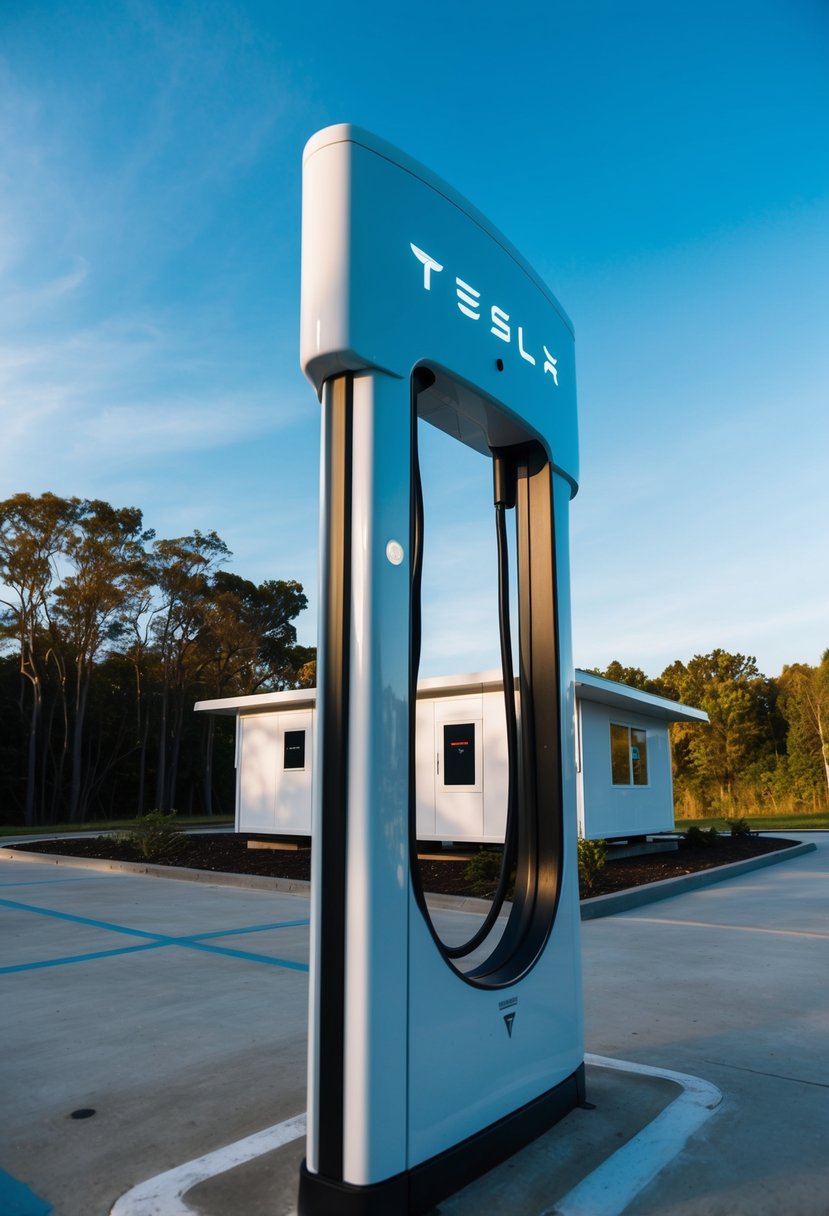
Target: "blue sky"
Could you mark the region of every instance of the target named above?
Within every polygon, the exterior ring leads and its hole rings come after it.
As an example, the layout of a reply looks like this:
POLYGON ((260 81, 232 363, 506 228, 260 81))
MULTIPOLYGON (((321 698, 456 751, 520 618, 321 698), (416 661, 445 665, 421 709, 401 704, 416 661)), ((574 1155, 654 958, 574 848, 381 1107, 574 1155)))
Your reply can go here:
MULTIPOLYGON (((554 290, 576 326, 582 484, 572 510, 574 658, 582 666, 605 666, 613 657, 657 675, 669 662, 720 646, 754 656, 769 676, 791 661, 816 662, 829 643, 829 476, 829 8, 824 0, 536 3, 337 4, 84 2, 7 0, 0 10, 0 409, 0 495, 48 490, 139 506, 160 536, 215 528, 235 553, 230 567, 249 578, 298 578, 313 602, 299 623, 302 641, 314 642, 317 565, 318 405, 298 366, 299 250, 302 146, 314 131, 336 121, 353 121, 390 140, 446 178, 506 233, 554 290)), ((497 666, 492 586, 494 563, 485 461, 427 435, 424 439, 432 520, 426 587, 424 675, 497 666)))

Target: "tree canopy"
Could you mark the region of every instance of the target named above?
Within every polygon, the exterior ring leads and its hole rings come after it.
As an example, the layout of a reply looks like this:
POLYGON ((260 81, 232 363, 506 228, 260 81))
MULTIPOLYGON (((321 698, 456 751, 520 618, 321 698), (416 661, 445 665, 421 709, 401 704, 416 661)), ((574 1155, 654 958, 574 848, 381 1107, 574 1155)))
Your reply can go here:
MULTIPOLYGON (((138 507, 115 507, 101 500, 20 493, 0 502, 0 808, 8 823, 36 824, 140 813, 152 806, 203 812, 232 811, 234 798, 234 743, 231 720, 192 714, 195 700, 310 686, 315 682, 315 651, 297 643, 295 620, 308 603, 300 582, 272 579, 257 584, 227 569, 232 554, 215 530, 162 539, 145 527, 138 507)), ((783 807, 818 807, 829 798, 829 649, 816 666, 794 662, 775 679, 762 675, 752 657, 719 649, 684 661, 677 659, 655 678, 616 659, 596 675, 705 709, 710 721, 672 726, 675 790, 678 801, 699 810, 742 809, 754 803, 783 807)))
POLYGON ((698 811, 742 811, 763 804, 770 807, 816 807, 826 803, 829 792, 829 650, 817 668, 801 663, 786 667, 778 678, 768 678, 759 671, 754 657, 718 649, 704 655, 696 655, 686 662, 677 659, 652 680, 639 670, 614 661, 596 673, 707 711, 709 723, 674 723, 671 730, 676 800, 698 811))
POLYGON ((139 812, 151 804, 168 810, 184 796, 188 804, 211 810, 217 790, 224 810, 232 807, 232 760, 224 724, 197 721, 191 713, 195 699, 282 689, 302 683, 314 661, 314 649, 297 645, 294 621, 308 601, 297 581, 272 579, 258 585, 223 568, 233 555, 215 531, 157 539, 135 507, 116 508, 98 499, 63 498, 47 493, 37 497, 20 493, 0 502, 0 717, 3 727, 2 805, 11 822, 84 821, 92 814, 139 812), (223 757, 215 774, 214 754, 217 738, 223 757))

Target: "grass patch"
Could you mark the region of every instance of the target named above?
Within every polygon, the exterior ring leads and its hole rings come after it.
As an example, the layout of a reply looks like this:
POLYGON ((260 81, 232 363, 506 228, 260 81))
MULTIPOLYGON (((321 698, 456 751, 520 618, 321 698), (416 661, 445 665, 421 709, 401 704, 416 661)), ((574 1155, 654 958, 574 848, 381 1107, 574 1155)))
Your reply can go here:
MULTIPOLYGON (((749 825, 750 831, 801 830, 829 830, 829 811, 794 814, 766 815, 745 815, 742 820, 749 825)), ((730 833, 730 820, 724 816, 713 816, 696 819, 677 819, 675 825, 677 831, 685 831, 694 825, 706 830, 712 827, 724 833, 730 833)))

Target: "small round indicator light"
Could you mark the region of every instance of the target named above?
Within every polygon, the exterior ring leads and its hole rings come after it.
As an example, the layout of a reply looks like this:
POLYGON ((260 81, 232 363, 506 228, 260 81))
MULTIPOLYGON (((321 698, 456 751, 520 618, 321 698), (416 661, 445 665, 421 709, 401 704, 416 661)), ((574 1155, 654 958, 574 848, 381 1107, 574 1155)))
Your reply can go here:
POLYGON ((386 546, 386 555, 388 560, 392 565, 397 566, 401 565, 404 559, 404 550, 401 544, 395 540, 390 540, 386 546))

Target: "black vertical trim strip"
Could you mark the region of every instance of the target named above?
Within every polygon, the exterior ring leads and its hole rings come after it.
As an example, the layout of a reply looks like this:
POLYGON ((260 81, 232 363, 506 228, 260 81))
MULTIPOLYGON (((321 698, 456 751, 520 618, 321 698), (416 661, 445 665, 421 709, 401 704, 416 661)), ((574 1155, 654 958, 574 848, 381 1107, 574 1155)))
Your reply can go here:
POLYGON ((322 605, 323 669, 318 674, 318 686, 322 692, 320 735, 322 818, 321 839, 313 844, 321 850, 320 864, 319 1025, 318 1103, 319 1117, 318 1161, 320 1174, 332 1179, 343 1179, 345 945, 347 809, 349 725, 349 665, 351 622, 351 519, 353 376, 349 374, 327 381, 323 389, 326 443, 324 456, 327 491, 324 520, 321 601, 322 605))
POLYGON ((529 603, 531 633, 526 666, 531 686, 533 705, 535 793, 538 808, 534 820, 536 832, 535 851, 539 866, 536 884, 537 899, 548 908, 549 921, 552 926, 560 895, 563 855, 563 814, 561 700, 558 611, 559 605, 557 573, 553 473, 544 453, 538 448, 528 463, 528 557, 531 581, 529 603))

